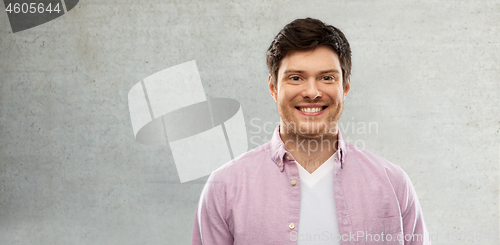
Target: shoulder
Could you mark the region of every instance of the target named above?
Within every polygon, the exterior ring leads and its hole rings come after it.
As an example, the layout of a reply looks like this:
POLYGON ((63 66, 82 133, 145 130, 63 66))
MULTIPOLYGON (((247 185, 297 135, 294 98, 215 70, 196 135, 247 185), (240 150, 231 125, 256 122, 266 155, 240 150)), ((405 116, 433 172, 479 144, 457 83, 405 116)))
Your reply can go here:
POLYGON ((207 205, 212 204, 220 210, 222 216, 225 218, 228 213, 228 209, 233 201, 235 194, 239 192, 238 190, 250 179, 254 178, 265 170, 265 168, 269 168, 268 159, 270 159, 270 146, 268 142, 243 154, 226 163, 211 173, 203 189, 201 198, 207 205))
POLYGON ((213 171, 209 180, 216 181, 219 183, 233 183, 245 175, 247 175, 262 167, 267 161, 270 157, 270 143, 268 142, 242 154, 236 157, 232 160, 226 163, 214 171, 213 171))
POLYGON ((409 187, 411 186, 411 182, 406 172, 399 166, 380 156, 365 149, 360 148, 346 142, 346 160, 347 164, 346 167, 352 167, 354 172, 355 171, 365 172, 365 176, 369 176, 383 180, 389 180, 390 183, 396 194, 401 198, 405 198, 409 187))
POLYGON ((349 178, 344 178, 356 184, 362 188, 368 188, 379 196, 382 194, 375 192, 378 190, 385 193, 389 196, 394 195, 397 200, 401 216, 415 209, 415 203, 418 203, 416 193, 409 177, 405 171, 399 166, 382 157, 367 150, 356 147, 353 145, 346 142, 346 151, 344 169, 349 178))
POLYGON ((399 166, 380 156, 365 149, 357 147, 351 144, 346 142, 346 159, 350 160, 349 162, 353 164, 368 170, 383 170, 390 178, 397 179, 401 180, 406 179, 407 175, 403 169, 399 166))

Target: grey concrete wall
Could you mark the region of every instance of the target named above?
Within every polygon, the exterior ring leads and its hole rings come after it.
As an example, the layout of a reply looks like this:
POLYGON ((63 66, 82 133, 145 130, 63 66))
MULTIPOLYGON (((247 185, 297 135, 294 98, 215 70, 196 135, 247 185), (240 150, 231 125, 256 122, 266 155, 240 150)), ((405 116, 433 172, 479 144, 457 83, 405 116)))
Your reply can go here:
POLYGON ((303 1, 112 1, 82 0, 73 10, 53 21, 18 33, 12 33, 5 9, 0 10, 0 244, 189 244, 195 209, 205 178, 180 184, 169 147, 142 145, 134 140, 126 95, 133 85, 153 73, 190 60, 196 60, 207 96, 232 98, 240 101, 245 118, 250 148, 269 140, 271 127, 259 132, 257 128, 277 123, 279 119, 275 104, 267 90, 265 52, 272 39, 281 28, 295 18, 314 17, 339 27, 350 40, 353 52, 352 88, 347 98, 342 120, 344 135, 353 142, 403 167, 413 181, 435 244, 498 244, 499 219, 500 89, 500 1, 316 1, 308 3, 303 1))

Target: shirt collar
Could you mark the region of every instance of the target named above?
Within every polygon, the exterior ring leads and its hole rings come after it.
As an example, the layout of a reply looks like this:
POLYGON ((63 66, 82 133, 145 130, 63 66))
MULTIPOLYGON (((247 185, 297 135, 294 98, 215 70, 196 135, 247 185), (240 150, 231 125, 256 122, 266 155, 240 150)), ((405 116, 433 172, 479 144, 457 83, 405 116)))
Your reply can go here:
MULTIPOLYGON (((286 162, 294 160, 292 155, 286 150, 283 142, 280 136, 279 128, 280 130, 280 124, 274 130, 272 138, 270 142, 271 152, 271 157, 273 161, 280 169, 282 171, 284 170, 284 166, 286 162)), ((338 130, 338 149, 339 155, 338 153, 337 158, 341 164, 341 168, 343 168, 344 161, 346 152, 346 144, 342 138, 340 130, 338 130)))

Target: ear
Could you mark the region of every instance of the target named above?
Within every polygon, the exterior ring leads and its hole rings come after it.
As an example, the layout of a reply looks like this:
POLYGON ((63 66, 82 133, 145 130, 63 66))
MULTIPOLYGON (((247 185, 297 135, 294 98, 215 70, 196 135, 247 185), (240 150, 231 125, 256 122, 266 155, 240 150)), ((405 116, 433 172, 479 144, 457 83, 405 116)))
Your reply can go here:
POLYGON ((278 92, 274 85, 272 80, 272 76, 269 74, 268 78, 268 82, 269 90, 271 94, 271 95, 275 101, 276 103, 277 101, 277 92, 278 92))
POLYGON ((350 75, 347 79, 345 87, 343 90, 344 100, 350 90, 351 81, 351 77, 350 75))

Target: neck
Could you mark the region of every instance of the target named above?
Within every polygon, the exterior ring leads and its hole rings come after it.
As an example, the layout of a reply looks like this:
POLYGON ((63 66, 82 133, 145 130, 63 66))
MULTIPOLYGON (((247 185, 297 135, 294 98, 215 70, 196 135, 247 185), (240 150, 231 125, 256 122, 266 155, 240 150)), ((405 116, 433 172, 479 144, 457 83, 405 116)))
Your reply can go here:
POLYGON ((313 172, 327 160, 337 151, 338 145, 337 141, 338 137, 338 130, 331 130, 336 134, 319 134, 310 136, 310 135, 305 136, 291 130, 287 130, 280 125, 280 136, 285 145, 286 150, 291 153, 295 160, 311 174, 313 172))

